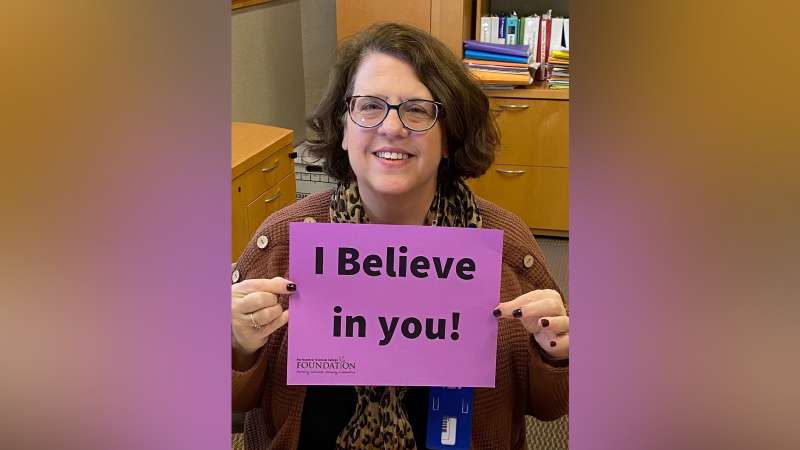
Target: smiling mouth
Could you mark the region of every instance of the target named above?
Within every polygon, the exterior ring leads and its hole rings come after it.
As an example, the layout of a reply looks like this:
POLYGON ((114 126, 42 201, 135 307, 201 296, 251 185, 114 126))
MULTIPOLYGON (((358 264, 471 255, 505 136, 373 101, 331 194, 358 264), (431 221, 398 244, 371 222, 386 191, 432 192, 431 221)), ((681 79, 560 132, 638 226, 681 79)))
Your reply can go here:
POLYGON ((379 158, 389 160, 403 160, 408 159, 411 155, 404 153, 396 152, 382 151, 373 153, 379 158))

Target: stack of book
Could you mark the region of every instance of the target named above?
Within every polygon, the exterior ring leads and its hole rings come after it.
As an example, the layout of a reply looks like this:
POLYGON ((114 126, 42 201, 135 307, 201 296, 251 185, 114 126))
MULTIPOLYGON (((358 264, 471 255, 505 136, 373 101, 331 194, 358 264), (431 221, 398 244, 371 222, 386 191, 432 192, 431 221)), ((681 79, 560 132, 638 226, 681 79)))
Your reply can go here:
POLYGON ((485 16, 481 17, 481 28, 478 33, 479 41, 487 43, 521 44, 529 47, 529 65, 536 81, 548 80, 548 85, 555 88, 569 88, 569 72, 569 18, 557 17, 552 17, 551 12, 547 12, 541 15, 519 16, 515 13, 485 16), (554 56, 557 51, 559 56, 554 56))
POLYGON ((464 62, 468 68, 485 88, 506 88, 531 84, 532 80, 529 63, 530 59, 530 47, 526 45, 511 45, 490 43, 472 40, 466 40, 464 44, 464 62))
POLYGON ((568 89, 570 77, 569 72, 569 50, 552 50, 549 63, 552 68, 552 73, 548 81, 548 86, 552 88, 568 89))

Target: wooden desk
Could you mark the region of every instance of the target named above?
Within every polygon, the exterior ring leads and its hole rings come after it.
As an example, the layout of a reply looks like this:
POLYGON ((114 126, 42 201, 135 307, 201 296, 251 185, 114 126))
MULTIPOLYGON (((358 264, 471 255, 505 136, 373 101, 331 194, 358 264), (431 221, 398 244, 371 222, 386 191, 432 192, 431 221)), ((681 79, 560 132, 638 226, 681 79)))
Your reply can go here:
POLYGON ((288 156, 293 150, 293 130, 251 123, 233 122, 232 127, 232 153, 232 260, 236 261, 244 248, 261 223, 273 212, 295 201, 296 196, 293 160, 288 156))

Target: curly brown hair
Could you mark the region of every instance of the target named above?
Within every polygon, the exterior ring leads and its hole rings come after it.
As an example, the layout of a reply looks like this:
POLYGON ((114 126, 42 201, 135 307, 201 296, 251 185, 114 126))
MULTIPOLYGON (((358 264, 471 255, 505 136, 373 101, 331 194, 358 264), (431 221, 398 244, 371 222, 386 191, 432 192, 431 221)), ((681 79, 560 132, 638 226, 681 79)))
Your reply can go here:
POLYGON ((341 148, 347 110, 344 98, 352 94, 354 74, 366 56, 374 52, 386 54, 405 61, 413 67, 417 76, 433 95, 434 99, 444 104, 444 114, 440 119, 449 156, 439 167, 438 174, 440 181, 480 177, 493 162, 499 139, 499 131, 489 108, 488 100, 461 61, 441 42, 426 32, 410 26, 393 23, 381 23, 372 26, 344 41, 337 50, 337 59, 330 76, 327 88, 320 102, 306 122, 312 132, 306 142, 308 152, 315 157, 324 158, 324 169, 328 175, 346 183, 355 178, 346 153, 341 148))

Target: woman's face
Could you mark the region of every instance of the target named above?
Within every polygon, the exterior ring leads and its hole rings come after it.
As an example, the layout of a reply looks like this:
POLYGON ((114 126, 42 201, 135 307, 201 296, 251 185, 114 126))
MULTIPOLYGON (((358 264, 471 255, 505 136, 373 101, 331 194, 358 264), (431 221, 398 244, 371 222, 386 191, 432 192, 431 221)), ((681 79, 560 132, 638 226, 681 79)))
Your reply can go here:
MULTIPOLYGON (((374 128, 363 128, 357 125, 347 115, 342 144, 342 148, 348 152, 349 161, 358 181, 359 190, 370 197, 409 195, 423 195, 433 193, 436 188, 436 177, 438 166, 446 151, 443 147, 443 131, 438 121, 431 129, 423 132, 415 132, 403 127, 396 110, 391 110, 382 124, 374 128), (397 159, 399 153, 403 159, 397 159)), ((392 105, 410 99, 434 100, 431 92, 417 77, 413 68, 407 63, 392 56, 380 53, 372 53, 363 59, 354 77, 352 95, 368 95, 382 98, 392 105)))

